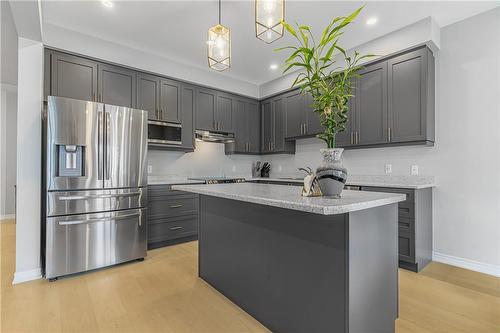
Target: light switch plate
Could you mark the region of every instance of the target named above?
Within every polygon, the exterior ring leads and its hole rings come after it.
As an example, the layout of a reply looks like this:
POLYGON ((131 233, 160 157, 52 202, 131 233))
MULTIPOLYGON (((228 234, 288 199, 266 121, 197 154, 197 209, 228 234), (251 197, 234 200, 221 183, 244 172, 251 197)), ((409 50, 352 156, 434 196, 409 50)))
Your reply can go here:
POLYGON ((153 170, 153 169, 152 165, 148 165, 147 170, 149 175, 150 174, 151 174, 153 170))
POLYGON ((411 165, 411 175, 418 175, 419 171, 418 165, 411 165))
POLYGON ((392 173, 392 164, 385 164, 385 173, 388 174, 392 173))

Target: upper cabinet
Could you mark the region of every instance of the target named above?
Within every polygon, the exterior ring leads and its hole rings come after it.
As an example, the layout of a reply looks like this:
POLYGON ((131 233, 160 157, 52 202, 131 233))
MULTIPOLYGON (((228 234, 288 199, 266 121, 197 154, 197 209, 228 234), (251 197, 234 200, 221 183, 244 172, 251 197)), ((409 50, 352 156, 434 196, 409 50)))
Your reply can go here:
POLYGON ((217 92, 217 95, 215 127, 216 131, 224 132, 228 133, 233 131, 232 125, 233 103, 233 96, 225 93, 217 92))
POLYGON ((196 129, 203 130, 216 130, 216 110, 217 92, 214 90, 202 88, 198 88, 196 92, 196 96, 195 119, 196 129))
POLYGON ((314 112, 314 108, 312 96, 310 94, 306 94, 305 97, 305 118, 306 116, 305 133, 307 135, 316 135, 324 131, 324 126, 321 124, 319 115, 314 112))
POLYGON ((226 144, 226 153, 236 154, 234 153, 252 154, 256 154, 260 153, 260 120, 259 103, 258 101, 236 96, 233 101, 232 120, 233 118, 233 130, 235 137, 235 142, 232 144, 226 144))
POLYGON ((261 129, 261 153, 295 153, 295 142, 291 141, 285 141, 286 126, 285 107, 285 99, 281 96, 277 96, 261 103, 262 122, 261 129))
POLYGON ((97 62, 65 54, 54 53, 49 55, 51 56, 51 71, 50 94, 52 95, 89 101, 97 101, 98 74, 98 66, 97 62))
POLYGON ((284 100, 286 128, 286 138, 290 139, 315 136, 323 131, 323 126, 321 125, 319 116, 314 112, 312 96, 307 93, 302 93, 299 89, 288 92, 283 96, 284 100))
POLYGON ((159 119, 165 121, 177 123, 181 122, 182 115, 181 106, 181 84, 176 81, 165 79, 160 79, 160 108, 159 112, 160 116, 159 119))
POLYGON ((390 142, 407 142, 434 141, 434 59, 430 50, 423 48, 389 59, 388 62, 388 127, 390 131, 390 142))
POLYGON ((137 87, 136 108, 148 111, 148 118, 156 120, 159 119, 159 104, 160 100, 159 96, 160 88, 159 89, 160 83, 158 77, 141 73, 138 73, 136 79, 137 87))
POLYGON ((104 64, 98 64, 98 101, 103 103, 128 107, 135 107, 136 83, 136 73, 137 72, 120 67, 104 64))
POLYGON ((194 132, 194 114, 195 110, 196 90, 194 86, 187 84, 181 84, 181 102, 182 114, 181 118, 182 130, 182 147, 186 150, 194 150, 195 139, 194 132))

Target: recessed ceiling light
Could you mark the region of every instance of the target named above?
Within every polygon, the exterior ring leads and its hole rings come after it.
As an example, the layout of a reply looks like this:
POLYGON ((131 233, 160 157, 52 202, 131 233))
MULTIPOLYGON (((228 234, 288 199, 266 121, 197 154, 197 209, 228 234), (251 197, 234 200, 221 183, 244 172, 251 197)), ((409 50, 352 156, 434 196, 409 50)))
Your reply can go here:
POLYGON ((278 65, 276 64, 272 64, 268 67, 272 70, 274 70, 278 69, 278 65))
POLYGON ((114 5, 112 1, 107 0, 103 0, 101 1, 104 6, 110 8, 112 8, 114 5))
POLYGON ((373 25, 377 23, 378 19, 377 17, 373 17, 369 18, 366 22, 366 24, 370 26, 371 25, 373 25))

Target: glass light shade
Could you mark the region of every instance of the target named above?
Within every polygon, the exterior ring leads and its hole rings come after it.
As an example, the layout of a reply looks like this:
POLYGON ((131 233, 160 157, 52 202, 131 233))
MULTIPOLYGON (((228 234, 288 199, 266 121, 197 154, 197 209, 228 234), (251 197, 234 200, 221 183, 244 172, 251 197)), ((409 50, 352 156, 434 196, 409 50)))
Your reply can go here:
POLYGON ((281 22, 284 20, 284 0, 255 0, 255 25, 256 37, 268 43, 271 43, 283 36, 284 32, 284 28, 281 22))
POLYGON ((231 67, 231 47, 230 30, 226 27, 220 24, 215 25, 217 26, 212 27, 208 30, 207 51, 208 59, 208 63, 209 67, 218 71, 222 71, 231 67))

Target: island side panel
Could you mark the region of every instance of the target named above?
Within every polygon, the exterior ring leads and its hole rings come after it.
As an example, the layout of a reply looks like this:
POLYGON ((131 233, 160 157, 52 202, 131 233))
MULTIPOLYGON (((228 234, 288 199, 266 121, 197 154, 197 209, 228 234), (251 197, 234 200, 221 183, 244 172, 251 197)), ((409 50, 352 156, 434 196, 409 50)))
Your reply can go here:
POLYGON ((398 314, 398 231, 397 227, 398 211, 397 204, 391 204, 370 209, 349 213, 348 239, 349 256, 348 285, 349 295, 348 299, 349 305, 348 317, 349 317, 348 332, 352 333, 367 332, 394 332, 394 327, 398 314))
POLYGON ((346 255, 346 241, 347 214, 327 216, 201 195, 200 200, 199 273, 198 275, 260 322, 274 332, 346 332, 346 255))

